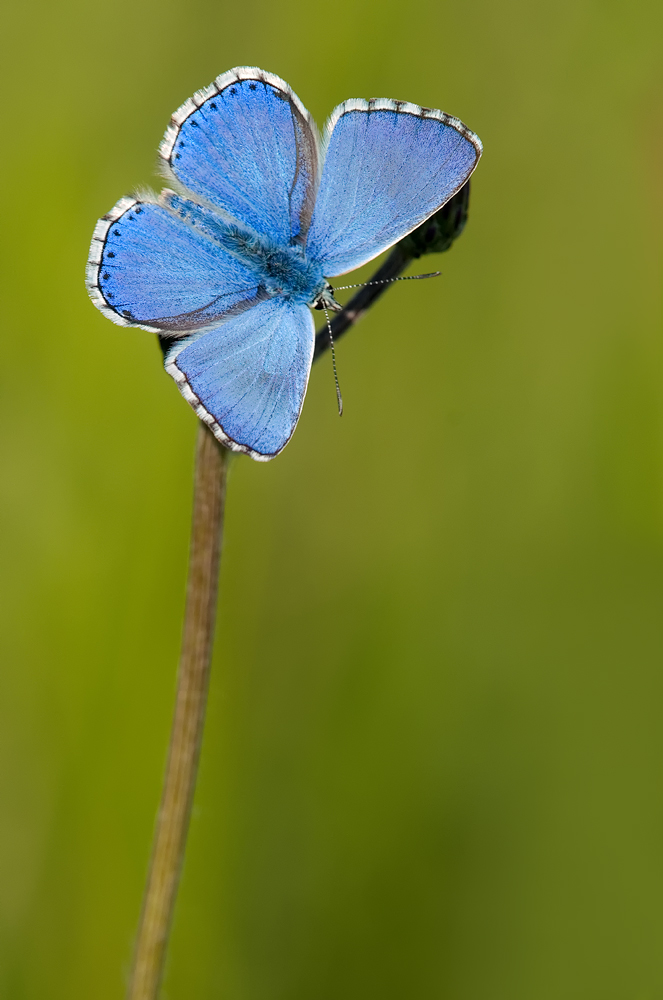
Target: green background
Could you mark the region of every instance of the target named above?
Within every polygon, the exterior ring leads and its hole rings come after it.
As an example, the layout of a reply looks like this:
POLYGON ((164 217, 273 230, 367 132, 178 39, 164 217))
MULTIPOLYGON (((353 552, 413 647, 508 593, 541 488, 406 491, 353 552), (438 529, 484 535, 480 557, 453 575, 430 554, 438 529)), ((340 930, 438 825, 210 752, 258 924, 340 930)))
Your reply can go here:
POLYGON ((441 108, 464 119, 485 141, 465 233, 448 254, 421 262, 443 269, 441 280, 396 286, 337 348, 346 412, 338 421, 329 356, 315 366, 301 424, 284 454, 268 466, 237 458, 231 471, 217 643, 200 781, 165 986, 170 1000, 575 1000, 663 999, 663 352, 661 340, 661 232, 663 220, 663 8, 658 0, 483 0, 402 5, 337 0, 332 4, 150 0, 18 4, 6 6, 0 36, 3 83, 0 420, 1 587, 0 750, 0 995, 11 1000, 109 1000, 122 997, 141 897, 172 709, 185 580, 196 419, 163 371, 153 335, 112 326, 87 300, 82 275, 94 221, 135 185, 154 184, 155 150, 173 109, 232 65, 256 64, 287 79, 319 122, 346 97, 387 96, 441 108))

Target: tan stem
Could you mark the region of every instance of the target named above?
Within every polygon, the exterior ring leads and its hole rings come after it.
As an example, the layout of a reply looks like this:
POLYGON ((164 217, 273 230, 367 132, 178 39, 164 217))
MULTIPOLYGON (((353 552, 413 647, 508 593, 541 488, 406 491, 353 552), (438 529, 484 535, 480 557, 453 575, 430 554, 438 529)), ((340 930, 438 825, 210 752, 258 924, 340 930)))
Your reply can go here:
POLYGON ((185 615, 174 718, 161 802, 156 824, 150 867, 138 932, 133 968, 126 1000, 156 1000, 160 987, 173 912, 184 855, 203 731, 214 633, 227 470, 229 452, 218 444, 207 427, 200 423, 196 449, 192 527, 185 615))

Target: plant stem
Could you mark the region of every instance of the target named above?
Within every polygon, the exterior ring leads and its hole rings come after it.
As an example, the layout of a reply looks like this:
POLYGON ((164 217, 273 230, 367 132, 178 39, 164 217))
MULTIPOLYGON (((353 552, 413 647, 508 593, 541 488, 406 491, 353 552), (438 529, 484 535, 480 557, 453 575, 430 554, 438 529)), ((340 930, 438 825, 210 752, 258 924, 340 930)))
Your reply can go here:
POLYGON ((201 422, 198 429, 194 481, 194 494, 186 605, 175 710, 161 803, 156 823, 149 874, 144 897, 127 1000, 156 1000, 162 977, 175 900, 183 861, 203 732, 214 632, 228 460, 230 453, 217 442, 207 427, 201 422))
MULTIPOLYGON (((157 1000, 162 977, 175 900, 184 856, 204 724, 214 632, 229 450, 219 445, 205 424, 200 422, 197 441, 192 527, 185 615, 174 718, 161 803, 157 819, 149 873, 143 903, 127 1000, 157 1000)), ((436 213, 395 247, 370 280, 385 283, 364 285, 331 323, 334 341, 355 324, 385 291, 393 286, 388 281, 401 275, 412 260, 428 253, 446 251, 463 230, 468 216, 469 182, 436 213)), ((316 333, 314 361, 330 347, 329 332, 326 326, 316 333)), ((162 335, 159 342, 165 352, 170 339, 162 335)))

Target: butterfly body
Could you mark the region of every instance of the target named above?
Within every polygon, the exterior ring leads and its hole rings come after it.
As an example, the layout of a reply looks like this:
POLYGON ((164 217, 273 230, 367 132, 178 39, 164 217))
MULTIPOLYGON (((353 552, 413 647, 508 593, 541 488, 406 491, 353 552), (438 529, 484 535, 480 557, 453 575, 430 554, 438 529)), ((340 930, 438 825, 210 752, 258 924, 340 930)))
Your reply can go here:
POLYGON ((300 304, 313 304, 329 286, 324 277, 321 265, 308 259, 302 247, 298 244, 284 247, 268 237, 236 224, 225 222, 218 214, 173 193, 166 192, 168 206, 179 214, 181 219, 216 242, 221 249, 237 258, 254 274, 259 284, 269 296, 282 295, 290 301, 300 304))
POLYGON ((314 328, 310 307, 339 309, 327 278, 354 268, 378 255, 438 210, 467 181, 481 153, 480 140, 459 121, 443 113, 396 101, 347 101, 333 112, 322 143, 306 109, 283 80, 255 68, 243 67, 222 75, 207 89, 199 92, 174 114, 160 150, 164 173, 178 189, 138 198, 124 198, 96 226, 87 269, 88 290, 96 306, 116 323, 152 330, 162 338, 166 368, 189 403, 225 445, 264 462, 279 453, 291 437, 302 409, 313 354, 314 328))

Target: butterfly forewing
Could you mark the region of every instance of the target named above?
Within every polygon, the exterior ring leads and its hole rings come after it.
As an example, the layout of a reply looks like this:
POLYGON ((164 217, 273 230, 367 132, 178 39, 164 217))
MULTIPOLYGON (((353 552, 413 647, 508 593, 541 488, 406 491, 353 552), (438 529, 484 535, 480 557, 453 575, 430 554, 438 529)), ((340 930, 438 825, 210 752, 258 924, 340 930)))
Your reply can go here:
POLYGON ((166 370, 174 377, 185 397, 224 443, 257 459, 267 460, 280 452, 289 440, 297 423, 306 391, 313 353, 314 327, 311 310, 306 306, 292 305, 280 296, 258 305, 251 311, 230 319, 211 331, 175 345, 166 357, 166 370))
POLYGON ((323 264, 326 275, 332 276, 347 272, 372 259, 409 233, 443 205, 466 181, 474 169, 481 153, 481 144, 477 137, 459 121, 443 113, 396 101, 367 101, 353 100, 339 106, 332 115, 326 131, 326 150, 320 186, 306 247, 307 255, 323 264))

